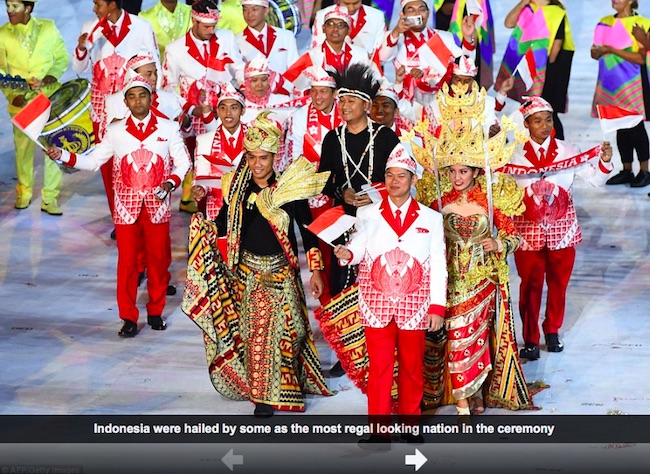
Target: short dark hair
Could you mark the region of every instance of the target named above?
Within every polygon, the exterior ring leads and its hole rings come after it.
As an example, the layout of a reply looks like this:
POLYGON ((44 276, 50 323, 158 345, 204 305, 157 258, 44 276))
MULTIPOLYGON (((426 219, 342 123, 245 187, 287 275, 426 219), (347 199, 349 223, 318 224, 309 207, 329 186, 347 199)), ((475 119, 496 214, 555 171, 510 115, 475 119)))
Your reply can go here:
POLYGON ((192 5, 192 10, 198 13, 208 13, 208 10, 218 10, 218 3, 213 0, 196 0, 192 5))
POLYGON ((35 2, 29 1, 23 1, 22 3, 24 4, 25 8, 30 7, 31 7, 30 13, 34 11, 35 2))

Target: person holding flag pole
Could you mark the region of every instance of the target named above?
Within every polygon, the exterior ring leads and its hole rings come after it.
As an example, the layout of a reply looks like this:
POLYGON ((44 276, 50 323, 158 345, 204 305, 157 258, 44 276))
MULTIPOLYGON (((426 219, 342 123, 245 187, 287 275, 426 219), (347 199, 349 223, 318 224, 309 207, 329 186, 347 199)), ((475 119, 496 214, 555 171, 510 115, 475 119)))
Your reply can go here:
MULTIPOLYGON (((592 105, 592 117, 599 117, 603 125, 600 106, 617 107, 641 116, 647 121, 650 92, 647 85, 648 69, 647 64, 647 50, 643 43, 647 43, 647 32, 650 28, 650 21, 636 12, 639 3, 635 0, 622 0, 611 3, 617 14, 603 17, 595 29, 591 57, 598 61, 598 79, 592 105)), ((629 184, 633 187, 644 187, 650 185, 650 172, 648 166, 650 158, 650 142, 643 121, 638 121, 632 126, 620 127, 616 133, 616 142, 624 169, 608 180, 607 185, 629 184), (632 170, 633 159, 635 150, 639 164, 639 172, 635 176, 632 170)))
POLYGON ((515 263, 521 280, 519 302, 519 309, 523 324, 523 335, 525 346, 520 352, 520 357, 532 360, 539 359, 539 321, 544 280, 548 287, 545 319, 542 325, 548 352, 561 352, 565 346, 558 335, 564 319, 566 292, 576 255, 575 246, 581 242, 582 236, 574 204, 572 191, 574 180, 578 176, 592 186, 602 186, 613 169, 612 159, 612 149, 609 142, 605 142, 581 154, 577 146, 555 138, 551 132, 553 128, 553 110, 550 104, 540 97, 530 97, 520 108, 530 139, 517 148, 511 163, 499 170, 513 175, 519 185, 525 189, 524 202, 527 210, 522 214, 514 217, 514 222, 522 238, 521 246, 515 253, 515 263), (588 160, 596 158, 598 162, 593 164, 588 160))
MULTIPOLYGON (((36 1, 8 0, 6 5, 9 22, 0 28, 0 74, 10 74, 27 79, 26 89, 3 89, 8 105, 8 113, 13 119, 31 101, 40 94, 44 94, 37 105, 49 103, 46 96, 52 95, 60 86, 58 80, 68 67, 70 59, 63 40, 53 21, 33 17, 32 14, 36 1)), ((17 179, 15 208, 20 210, 29 207, 32 199, 34 183, 34 152, 36 140, 33 136, 26 135, 21 127, 14 122, 13 134, 15 149, 15 163, 17 179)), ((62 184, 62 173, 60 168, 48 159, 44 162, 44 185, 41 193, 42 197, 41 210, 51 215, 58 216, 62 214, 57 202, 62 184)), ((49 111, 42 125, 46 123, 49 118, 49 111)), ((43 112, 42 106, 35 116, 43 112)), ((42 126, 35 137, 42 131, 42 126)))

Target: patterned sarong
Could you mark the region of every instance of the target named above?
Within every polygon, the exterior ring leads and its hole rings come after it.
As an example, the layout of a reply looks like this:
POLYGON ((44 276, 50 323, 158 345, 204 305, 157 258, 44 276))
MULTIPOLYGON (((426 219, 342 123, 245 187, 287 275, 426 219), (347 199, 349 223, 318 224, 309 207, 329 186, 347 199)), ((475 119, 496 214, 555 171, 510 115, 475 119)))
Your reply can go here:
POLYGON ((188 273, 182 309, 202 330, 211 380, 216 390, 227 398, 265 403, 279 410, 304 411, 303 393, 331 395, 323 377, 310 326, 300 281, 283 256, 260 257, 242 252, 240 263, 233 276, 223 263, 217 247, 217 234, 215 225, 195 213, 190 224, 188 273))

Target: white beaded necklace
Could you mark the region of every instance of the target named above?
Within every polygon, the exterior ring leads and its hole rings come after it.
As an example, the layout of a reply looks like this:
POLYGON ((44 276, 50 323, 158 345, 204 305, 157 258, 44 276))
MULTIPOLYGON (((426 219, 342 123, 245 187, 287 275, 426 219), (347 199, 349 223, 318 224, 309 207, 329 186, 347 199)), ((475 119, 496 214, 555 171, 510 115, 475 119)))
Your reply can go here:
POLYGON ((354 161, 347 150, 345 134, 347 127, 346 122, 342 126, 340 132, 337 131, 337 135, 341 146, 341 152, 347 186, 352 189, 351 178, 358 173, 365 179, 368 184, 372 184, 372 179, 374 160, 374 139, 383 125, 379 125, 373 134, 373 121, 368 118, 368 125, 369 141, 365 149, 362 154, 358 163, 354 161), (360 168, 365 156, 369 151, 369 158, 368 173, 367 175, 362 172, 360 168), (355 169, 350 177, 348 161, 353 165, 355 169))

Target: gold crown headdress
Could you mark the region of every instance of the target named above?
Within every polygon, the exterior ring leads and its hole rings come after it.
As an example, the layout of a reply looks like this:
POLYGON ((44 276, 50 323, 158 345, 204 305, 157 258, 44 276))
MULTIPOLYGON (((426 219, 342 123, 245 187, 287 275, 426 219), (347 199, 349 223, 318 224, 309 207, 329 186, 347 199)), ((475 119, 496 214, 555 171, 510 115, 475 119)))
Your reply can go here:
POLYGON ((525 133, 518 130, 513 121, 506 116, 501 117, 499 123, 501 130, 494 136, 486 140, 484 132, 486 90, 473 83, 471 91, 467 92, 462 86, 452 85, 453 95, 449 94, 449 87, 446 83, 436 97, 441 119, 439 133, 435 135, 427 119, 420 121, 404 138, 410 140, 416 160, 426 169, 442 168, 457 164, 481 168, 486 168, 486 151, 490 168, 495 169, 502 167, 511 159, 518 144, 525 142, 527 138, 525 133), (417 131, 423 138, 423 148, 412 141, 417 131), (515 131, 515 141, 507 143, 508 131, 515 131))

